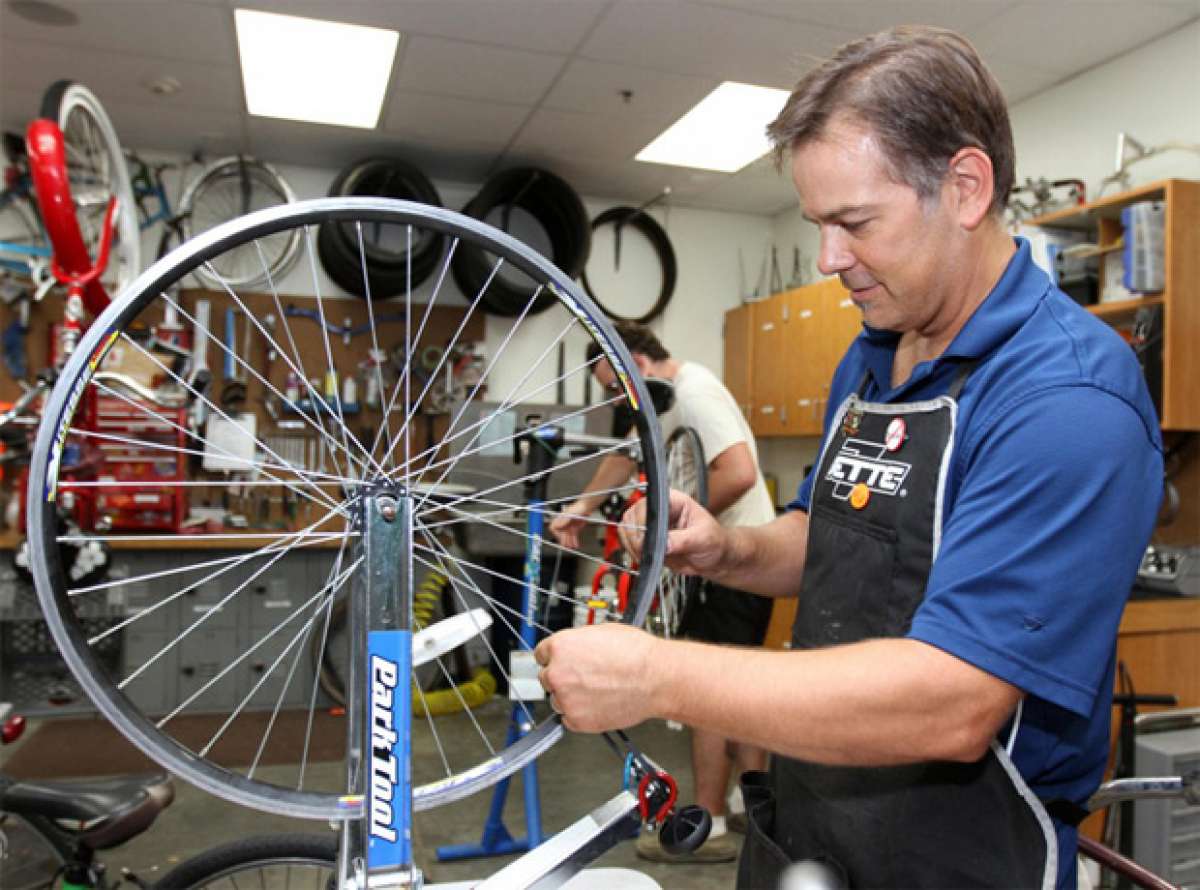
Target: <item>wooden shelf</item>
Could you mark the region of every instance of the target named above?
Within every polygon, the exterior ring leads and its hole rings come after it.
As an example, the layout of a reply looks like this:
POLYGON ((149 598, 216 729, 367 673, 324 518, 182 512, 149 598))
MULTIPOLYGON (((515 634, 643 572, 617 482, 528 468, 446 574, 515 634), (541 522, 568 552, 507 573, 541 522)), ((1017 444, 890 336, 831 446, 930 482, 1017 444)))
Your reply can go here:
POLYGON ((1083 205, 1067 208, 1025 221, 1026 226, 1086 230, 1094 227, 1099 219, 1119 219, 1121 210, 1132 203, 1150 200, 1164 200, 1171 180, 1164 180, 1151 183, 1083 205))
POLYGON ((1164 305, 1164 299, 1160 297, 1146 297, 1137 299, 1100 303, 1087 307, 1090 312, 1099 317, 1109 321, 1127 316, 1132 316, 1139 308, 1156 305, 1164 305))

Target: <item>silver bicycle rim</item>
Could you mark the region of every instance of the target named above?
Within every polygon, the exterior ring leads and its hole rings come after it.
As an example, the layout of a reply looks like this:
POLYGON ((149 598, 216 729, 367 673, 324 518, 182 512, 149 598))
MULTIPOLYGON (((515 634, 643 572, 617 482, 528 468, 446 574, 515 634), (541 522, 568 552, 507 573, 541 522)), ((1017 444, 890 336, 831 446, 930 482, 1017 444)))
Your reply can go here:
MULTIPOLYGON (((121 689, 129 677, 112 678, 93 656, 92 645, 76 619, 72 597, 104 595, 105 588, 72 589, 60 557, 55 508, 60 486, 81 490, 89 483, 59 479, 59 460, 64 442, 96 434, 72 428, 72 421, 88 387, 105 389, 92 375, 111 344, 128 340, 123 330, 143 313, 160 307, 173 281, 185 279, 197 266, 230 246, 297 225, 308 231, 325 221, 363 219, 435 229, 456 239, 478 242, 540 283, 529 302, 547 288, 557 296, 564 331, 582 331, 601 346, 605 358, 622 371, 628 389, 608 402, 625 400, 640 407, 635 414, 645 467, 648 516, 644 531, 648 545, 625 621, 639 625, 644 621, 661 564, 666 515, 661 442, 649 397, 626 351, 599 310, 553 266, 515 240, 479 222, 440 208, 376 198, 335 198, 301 202, 261 211, 204 233, 159 261, 138 279, 88 330, 49 398, 34 449, 29 490, 31 545, 36 585, 52 633, 73 673, 104 715, 141 750, 173 772, 205 790, 244 805, 318 820, 353 818, 361 813, 361 801, 347 799, 344 784, 318 790, 280 785, 209 761, 207 752, 220 738, 190 747, 163 729, 176 714, 164 720, 144 714, 121 689)), ((553 744, 563 733, 557 719, 532 719, 535 729, 515 744, 494 746, 485 738, 480 761, 465 768, 450 764, 439 741, 432 742, 440 759, 429 772, 437 777, 414 788, 414 807, 421 810, 472 794, 515 772, 553 744)), ((497 622, 512 625, 513 617, 479 585, 488 570, 483 564, 451 560, 435 538, 465 520, 443 518, 460 503, 481 511, 469 521, 497 524, 495 517, 505 514, 528 515, 528 508, 499 505, 497 492, 524 483, 520 476, 458 499, 441 497, 418 518, 433 517, 414 546, 417 557, 450 574, 457 597, 469 594, 488 603, 497 622)), ((322 612, 353 572, 349 557, 338 557, 328 575, 313 580, 315 607, 297 618, 297 626, 307 618, 308 634, 287 648, 281 667, 296 668, 312 634, 320 632, 322 612)), ((351 479, 354 460, 370 464, 347 444, 341 472, 295 474, 287 483, 323 509, 329 507, 325 491, 340 478, 351 479)), ((255 559, 269 560, 279 551, 296 552, 324 534, 294 529, 272 536, 284 544, 246 545, 255 559)), ((491 421, 449 428, 439 448, 456 436, 464 445, 459 458, 481 448, 473 444, 491 421)), ((405 375, 412 385, 390 387, 393 396, 404 400, 398 413, 411 420, 427 389, 413 399, 417 384, 406 365, 405 375)), ((442 484, 455 464, 426 459, 418 491, 428 492, 442 484)), ((175 597, 202 583, 194 577, 172 582, 171 571, 121 581, 181 585, 175 597)), ((510 407, 535 401, 547 386, 519 383, 508 393, 510 407)), ((294 362, 304 360, 281 336, 274 344, 294 362)), ((187 571, 219 572, 208 554, 187 571)), ((112 547, 122 543, 120 535, 90 535, 112 547)), ((412 305, 409 293, 410 333, 424 305, 412 305)), ((313 413, 337 433, 331 411, 313 413)), ((600 459, 605 452, 562 461, 562 465, 600 459)), ((345 550, 349 534, 326 538, 345 550)), ((263 460, 270 473, 281 472, 278 459, 263 460)), ((605 405, 576 409, 579 417, 600 411, 605 405)), ((485 736, 469 708, 462 715, 485 736)), ((376 312, 369 301, 354 301, 364 312, 376 312)), ((538 590, 543 599, 564 598, 554 591, 538 590)), ((450 260, 449 254, 438 273, 444 281, 450 260)), ((548 555, 566 550, 547 541, 548 555)), ((511 341, 505 339, 492 361, 496 361, 511 341)), ((604 561, 583 553, 578 557, 596 564, 604 561)), ((585 364, 572 372, 577 377, 591 370, 585 364)), ((311 697, 308 708, 311 721, 317 699, 311 697)), ((479 306, 482 295, 474 295, 469 306, 479 306)), ((544 364, 550 349, 528 371, 544 364)), ((230 299, 246 298, 229 288, 230 299)), ((389 428, 384 440, 400 437, 389 428)), ((309 252, 315 281, 315 256, 309 252)), ((381 446, 378 435, 370 455, 381 446)))
MULTIPOLYGON (((251 158, 226 157, 210 163, 188 186, 181 198, 179 211, 186 240, 216 225, 257 210, 296 201, 297 197, 290 185, 272 166, 251 158), (243 174, 251 187, 248 196, 242 193, 243 174), (241 206, 244 199, 249 206, 241 206)), ((196 277, 205 287, 219 289, 225 285, 237 288, 262 285, 270 279, 279 280, 294 264, 302 252, 298 229, 289 234, 276 236, 263 248, 266 264, 258 264, 256 256, 237 250, 212 274, 204 268, 197 268, 196 277)))

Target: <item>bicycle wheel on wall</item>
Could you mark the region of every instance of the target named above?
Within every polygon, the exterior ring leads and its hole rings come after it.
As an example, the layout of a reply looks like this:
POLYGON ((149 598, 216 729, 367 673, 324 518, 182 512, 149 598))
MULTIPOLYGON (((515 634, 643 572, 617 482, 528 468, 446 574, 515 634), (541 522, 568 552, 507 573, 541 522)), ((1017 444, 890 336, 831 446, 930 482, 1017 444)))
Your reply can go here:
MULTIPOLYGON (((185 240, 225 222, 259 210, 296 201, 296 195, 285 179, 270 165, 246 156, 220 158, 208 166, 189 185, 181 198, 179 211, 185 240)), ((224 287, 251 287, 266 284, 269 279, 279 281, 301 254, 300 233, 294 229, 260 239, 253 245, 227 251, 196 270, 196 277, 207 287, 220 290, 224 287)))
MULTIPOLYGON (((689 426, 682 426, 675 429, 667 441, 666 452, 668 486, 689 495, 703 507, 708 506, 708 471, 702 443, 695 429, 689 426)), ((689 605, 693 602, 703 582, 699 577, 678 574, 664 567, 659 592, 659 610, 649 626, 668 638, 676 635, 689 605)))
MULTIPOLYGON (((112 122, 96 96, 82 84, 61 80, 52 85, 44 95, 40 117, 56 122, 62 133, 71 199, 86 255, 77 259, 71 256, 71 233, 58 231, 52 214, 43 214, 57 260, 70 272, 80 273, 94 265, 104 233, 104 220, 110 198, 117 198, 112 247, 106 271, 99 282, 107 299, 111 299, 141 271, 139 227, 131 182, 121 146, 112 122)), ((85 300, 93 312, 103 307, 105 300, 96 294, 95 285, 89 285, 85 292, 85 300)))
MULTIPOLYGON (((521 559, 490 563, 479 556, 456 556, 449 541, 489 535, 521 554, 532 537, 526 525, 578 497, 598 461, 627 442, 559 461, 541 508, 530 508, 523 494, 533 475, 512 462, 514 451, 544 426, 525 418, 560 385, 589 373, 594 360, 556 369, 557 345, 569 337, 593 341, 621 376, 621 390, 554 421, 564 427, 592 419, 602 426, 614 405, 630 407, 647 479, 620 489, 643 488, 648 505, 645 556, 623 621, 644 622, 662 562, 666 491, 657 418, 627 351, 594 304, 546 260, 501 232, 452 211, 375 198, 326 198, 267 209, 208 231, 156 263, 88 330, 49 399, 31 461, 30 534, 38 591, 51 631, 66 660, 98 707, 136 746, 186 780, 238 803, 301 817, 342 820, 361 813, 361 802, 349 801, 343 747, 322 742, 317 678, 308 652, 326 630, 335 597, 360 597, 355 585, 367 567, 358 534, 365 504, 382 489, 393 491, 411 513, 411 562, 447 576, 461 622, 506 627, 515 631, 523 616, 503 591, 526 586, 521 559), (373 351, 417 357, 438 312, 450 308, 457 325, 439 361, 453 357, 482 304, 482 293, 468 294, 466 308, 437 288, 426 305, 398 301, 387 325, 369 300, 328 300, 314 273, 308 318, 286 312, 271 280, 266 294, 228 287, 223 298, 256 326, 250 358, 208 334, 210 344, 250 381, 245 406, 236 419, 194 387, 141 337, 173 307, 190 326, 198 299, 218 300, 214 293, 171 295, 172 285, 227 253, 297 230, 313 270, 316 229, 329 222, 430 229, 448 238, 448 251, 435 280, 444 282, 454 248, 465 243, 530 277, 526 303, 476 374, 476 382, 429 439, 415 433, 432 388, 446 378, 441 365, 421 377, 406 360, 385 380, 382 366, 370 370, 382 395, 376 410, 324 397, 320 384, 357 373, 365 348, 331 336, 322 320, 362 312, 373 351), (81 536, 107 546, 172 547, 170 562, 88 586, 72 581, 60 559, 56 518, 64 495, 119 489, 120 483, 69 475, 63 456, 105 444, 144 448, 178 464, 181 478, 158 480, 155 490, 188 495, 197 503, 221 497, 231 481, 300 507, 244 529, 200 526, 190 534, 128 535, 93 528, 81 536), (163 418, 101 373, 117 352, 139 360, 212 415, 203 442, 180 423, 166 422, 166 433, 106 432, 92 424, 94 400, 163 418), (314 464, 282 446, 257 405, 269 398, 300 425, 322 459, 314 464), (87 634, 81 616, 96 601, 130 603, 123 618, 103 632, 87 634), (96 653, 113 632, 140 641, 115 672, 102 667, 96 653), (289 761, 300 775, 264 778, 261 765, 289 761), (207 673, 179 669, 199 648, 213 665, 207 673), (473 474, 474 459, 501 454, 488 474, 473 474), (231 625, 237 608, 251 612, 249 633, 231 625), (268 349, 277 357, 261 371, 255 365, 268 349), (553 304, 532 319, 533 304, 547 298, 553 304), (286 392, 287 378, 296 379, 300 393, 286 392)), ((412 768, 417 810, 458 799, 510 775, 561 737, 562 725, 531 700, 521 704, 534 730, 514 744, 507 743, 508 703, 480 716, 469 710, 416 724, 412 768)), ((603 560, 545 541, 546 562, 563 553, 597 566, 603 560)), ((536 600, 572 598, 534 577, 530 588, 536 600)), ((448 653, 434 653, 439 673, 449 674, 448 653)), ((496 667, 507 674, 509 662, 492 651, 496 667)), ((491 648, 486 634, 470 634, 491 648)))

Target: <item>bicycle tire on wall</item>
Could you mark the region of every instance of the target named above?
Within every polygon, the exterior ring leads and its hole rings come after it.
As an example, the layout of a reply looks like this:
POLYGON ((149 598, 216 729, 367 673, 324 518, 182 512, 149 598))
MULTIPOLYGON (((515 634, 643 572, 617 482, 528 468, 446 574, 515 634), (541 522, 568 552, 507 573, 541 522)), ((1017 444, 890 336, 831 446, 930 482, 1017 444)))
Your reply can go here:
MULTIPOLYGON (((182 237, 185 241, 217 225, 265 208, 296 202, 297 196, 287 180, 271 165, 248 156, 230 156, 213 161, 186 188, 180 200, 179 212, 182 237)), ((293 231, 267 243, 263 250, 266 256, 265 270, 259 271, 262 264, 256 255, 234 253, 222 259, 220 267, 206 264, 195 269, 195 278, 210 289, 220 290, 226 287, 250 287, 281 279, 301 255, 301 238, 299 232, 293 231)))
MULTIPOLYGON (((550 260, 572 280, 578 278, 587 260, 591 241, 591 228, 581 199, 568 183, 547 170, 529 167, 509 169, 491 177, 461 211, 468 216, 482 220, 498 208, 520 208, 532 216, 546 233, 551 246, 550 260)), ((499 276, 489 279, 492 263, 486 252, 472 245, 463 245, 454 256, 451 270, 462 293, 483 293, 484 306, 490 313, 509 317, 517 315, 524 305, 524 290, 499 276)), ((553 303, 553 296, 546 295, 534 302, 531 312, 541 312, 553 303)))
MULTIPOLYGON (((141 702, 125 692, 125 683, 178 675, 169 659, 213 609, 201 609, 192 624, 160 649, 167 659, 124 665, 122 674, 104 667, 98 656, 102 638, 90 638, 77 609, 104 589, 81 590, 69 579, 58 551, 56 499, 59 492, 91 484, 63 477, 59 460, 64 442, 93 442, 95 433, 82 425, 87 419, 75 412, 88 389, 106 391, 94 375, 102 357, 115 341, 136 352, 139 342, 128 334, 172 304, 171 287, 218 254, 289 229, 308 230, 325 222, 356 221, 431 228, 459 242, 475 242, 539 283, 527 296, 527 304, 546 291, 555 300, 555 312, 543 318, 561 321, 561 331, 534 362, 520 355, 521 380, 505 382, 507 390, 487 390, 490 399, 510 397, 514 412, 544 396, 544 389, 554 383, 525 385, 528 375, 541 368, 550 374, 553 346, 569 334, 587 334, 618 373, 621 386, 600 404, 581 408, 579 413, 600 423, 613 404, 629 402, 635 413, 636 438, 644 456, 647 479, 624 487, 642 489, 649 508, 645 528, 646 550, 624 620, 637 625, 644 622, 657 582, 665 536, 666 491, 662 462, 661 436, 649 393, 621 340, 589 297, 546 260, 512 238, 476 220, 443 209, 379 198, 325 198, 272 208, 226 224, 192 239, 149 269, 87 330, 47 402, 30 469, 30 532, 35 578, 47 623, 63 656, 99 709, 135 745, 182 778, 207 791, 240 804, 302 818, 344 820, 362 814, 361 801, 348 800, 344 774, 339 771, 323 785, 297 787, 293 776, 285 784, 209 758, 208 754, 226 730, 238 733, 237 719, 252 695, 241 689, 229 719, 207 743, 187 740, 170 721, 175 714, 205 713, 205 701, 191 704, 208 686, 188 697, 190 690, 181 688, 164 707, 172 716, 147 715, 141 702)), ((470 573, 488 569, 454 558, 436 538, 455 529, 455 524, 480 521, 463 504, 494 515, 495 502, 487 495, 506 486, 521 486, 523 478, 508 479, 490 489, 468 485, 468 494, 433 493, 460 460, 455 454, 439 461, 437 447, 400 461, 394 446, 385 448, 381 461, 387 467, 383 476, 375 476, 375 446, 345 432, 340 443, 326 432, 326 438, 341 449, 342 467, 309 475, 295 466, 292 481, 273 479, 279 457, 263 461, 264 485, 289 484, 318 509, 314 530, 332 518, 350 516, 365 496, 362 490, 379 482, 404 484, 421 540, 413 546, 414 560, 451 576, 459 607, 470 610, 480 603, 499 610, 499 600, 471 580, 470 573), (356 458, 359 450, 368 458, 353 466, 346 456, 356 458)), ((419 810, 443 804, 483 789, 521 769, 562 737, 563 726, 549 714, 533 721, 534 728, 521 740, 500 742, 483 761, 467 768, 446 766, 444 777, 418 785, 414 778, 413 808, 419 810)), ((280 626, 297 617, 308 628, 324 628, 333 599, 366 557, 353 550, 343 556, 329 548, 334 570, 305 574, 302 580, 290 580, 300 605, 287 615, 279 614, 280 626)), ((188 548, 177 551, 183 564, 167 572, 122 578, 120 584, 151 583, 162 598, 184 596, 200 586, 216 582, 209 552, 188 548)), ((228 538, 268 538, 303 556, 309 539, 344 548, 357 538, 354 527, 337 524, 332 532, 284 529, 270 534, 239 535, 209 529, 192 534, 193 541, 212 550, 228 547, 228 538)), ((266 559, 285 552, 274 543, 238 541, 247 554, 214 561, 236 566, 274 565, 266 559)), ((422 409, 424 392, 411 400, 405 387, 396 387, 405 399, 395 412, 389 402, 382 414, 407 423, 422 409)), ((490 410, 478 423, 452 418, 450 429, 475 435, 460 448, 467 452, 499 412, 490 410)), ((296 634, 282 671, 299 664, 313 636, 296 634)), ((275 368, 286 372, 288 363, 300 361, 297 348, 271 338, 281 357, 275 368)), ((221 667, 236 668, 267 635, 260 634, 253 641, 237 640, 244 650, 236 661, 227 658, 221 667)), ((338 354, 343 370, 355 369, 361 356, 349 348, 338 354)), ((226 486, 227 480, 184 479, 179 485, 226 486)), ((304 680, 305 703, 311 703, 317 680, 312 675, 304 680)), ((148 608, 129 615, 126 625, 154 615, 148 608)), ((491 365, 480 374, 480 385, 504 380, 490 375, 491 365)), ((230 597, 256 583, 257 573, 236 586, 230 597)), ((256 371, 230 349, 230 355, 251 377, 256 371)), ((504 353, 506 345, 523 342, 516 336, 497 347, 493 359, 504 353)), ((255 318, 248 293, 242 306, 247 318, 255 318)), ((523 578, 519 567, 501 578, 507 582, 523 578)), ((588 373, 592 363, 585 363, 568 373, 578 375, 588 373)), ((254 447, 269 455, 271 446, 257 438, 254 447)), ((90 536, 105 541, 115 537, 101 530, 90 536)), ((210 348, 224 349, 219 339, 209 335, 210 348)), ((440 760, 423 764, 441 775, 440 760)), ((439 281, 446 279, 448 256, 438 274, 439 281)), ((279 323, 287 329, 287 315, 278 308, 279 323)), ((309 377, 300 366, 297 375, 304 386, 309 377)), ((482 295, 476 293, 470 307, 482 306, 482 295)), ((268 678, 280 663, 274 663, 260 675, 268 678)), ((325 341, 329 367, 337 367, 325 341)), ((603 450, 584 459, 602 460, 603 450)), ((260 736, 264 747, 270 739, 268 731, 260 736)), ((239 683, 239 674, 230 674, 228 682, 239 683)), ((395 444, 406 449, 408 441, 400 438, 395 444)), ((265 305, 271 294, 257 294, 265 305)), ((567 496, 572 500, 579 494, 576 488, 567 496)), ((391 446, 390 429, 383 445, 391 446)), ((219 584, 234 586, 239 578, 219 584)), ((183 456, 187 450, 167 448, 183 456)), ((213 682, 226 677, 223 669, 213 682)), ((476 744, 475 757, 484 747, 476 744)))
MULTIPOLYGON (((379 299, 395 296, 409 286, 417 287, 424 282, 438 265, 445 247, 445 237, 425 231, 419 241, 409 249, 403 233, 378 231, 363 233, 349 225, 328 223, 320 227, 317 243, 322 266, 331 279, 348 292, 360 297, 379 299), (361 234, 367 268, 367 278, 365 287, 359 257, 359 240, 361 234), (396 241, 395 247, 385 243, 385 234, 396 241)), ((436 207, 442 206, 440 197, 433 183, 414 165, 396 157, 377 157, 359 161, 343 169, 335 178, 328 192, 330 197, 375 196, 411 201, 436 207)))
POLYGON ((611 224, 633 227, 646 238, 658 259, 662 274, 662 281, 659 293, 650 309, 641 315, 627 315, 617 312, 604 303, 589 280, 585 266, 581 271, 581 282, 588 293, 610 318, 646 324, 663 314, 673 295, 677 279, 677 261, 671 242, 665 230, 649 214, 628 206, 617 206, 604 211, 593 220, 591 225, 593 232, 601 226, 611 224))

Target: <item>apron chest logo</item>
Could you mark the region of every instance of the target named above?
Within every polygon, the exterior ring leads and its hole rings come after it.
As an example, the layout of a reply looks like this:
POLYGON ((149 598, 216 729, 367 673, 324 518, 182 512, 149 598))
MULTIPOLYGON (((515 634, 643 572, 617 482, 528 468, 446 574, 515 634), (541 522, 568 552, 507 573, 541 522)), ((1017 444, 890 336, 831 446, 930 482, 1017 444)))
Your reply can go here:
POLYGON ((911 464, 898 461, 883 459, 887 449, 884 444, 868 442, 860 439, 847 439, 833 458, 825 475, 825 481, 832 483, 832 496, 840 500, 847 500, 856 485, 863 484, 873 493, 894 496, 899 492, 911 468, 911 464))

